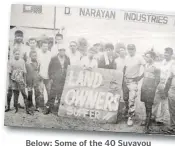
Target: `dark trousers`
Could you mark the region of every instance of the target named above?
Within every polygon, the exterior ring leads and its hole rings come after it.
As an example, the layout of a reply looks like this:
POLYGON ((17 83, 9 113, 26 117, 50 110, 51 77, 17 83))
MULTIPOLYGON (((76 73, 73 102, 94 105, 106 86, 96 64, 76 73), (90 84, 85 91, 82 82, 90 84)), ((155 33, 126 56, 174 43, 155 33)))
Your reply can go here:
POLYGON ((10 105, 12 96, 14 93, 14 107, 16 108, 18 105, 18 98, 19 94, 18 90, 13 90, 10 88, 8 89, 7 98, 7 105, 8 109, 10 109, 10 105))
MULTIPOLYGON (((43 97, 41 92, 40 89, 39 85, 37 86, 32 87, 34 88, 35 102, 36 106, 35 104, 36 108, 40 107, 44 107, 44 97, 43 97)), ((32 89, 28 91, 28 102, 30 108, 33 104, 32 98, 33 94, 33 89, 32 89)))
POLYGON ((8 88, 7 95, 7 108, 10 109, 10 104, 13 92, 14 91, 10 88, 8 88))
POLYGON ((150 128, 149 127, 151 123, 152 109, 152 107, 153 103, 149 102, 143 102, 145 103, 146 117, 146 128, 150 128))
POLYGON ((46 104, 47 107, 48 105, 50 109, 53 109, 54 107, 54 105, 56 97, 57 97, 58 101, 58 108, 60 104, 60 101, 63 89, 63 86, 60 86, 60 88, 55 88, 55 87, 53 84, 51 87, 50 94, 48 100, 46 104))
POLYGON ((33 94, 33 90, 29 90, 31 91, 28 91, 28 103, 29 107, 33 106, 33 98, 32 100, 33 94))
POLYGON ((147 102, 145 102, 145 105, 146 113, 151 112, 152 112, 152 107, 153 103, 147 102))
POLYGON ((24 89, 17 90, 13 90, 9 88, 8 90, 7 97, 7 105, 10 110, 10 104, 12 96, 13 93, 14 95, 14 106, 17 112, 18 110, 18 104, 19 94, 21 91, 21 93, 23 97, 25 106, 26 106, 26 110, 28 110, 28 103, 27 96, 25 91, 25 87, 24 89))
POLYGON ((25 88, 18 90, 13 90, 14 96, 14 105, 17 112, 18 110, 18 104, 19 94, 21 91, 21 93, 23 97, 24 102, 27 112, 28 110, 28 103, 27 96, 25 90, 25 88))

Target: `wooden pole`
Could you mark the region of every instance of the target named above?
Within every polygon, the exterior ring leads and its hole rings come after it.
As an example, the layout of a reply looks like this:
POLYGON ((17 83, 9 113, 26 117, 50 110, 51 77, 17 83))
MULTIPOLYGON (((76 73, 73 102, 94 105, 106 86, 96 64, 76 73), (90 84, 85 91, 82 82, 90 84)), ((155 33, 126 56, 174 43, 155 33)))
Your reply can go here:
MULTIPOLYGON (((54 8, 54 37, 56 34, 56 5, 54 8)), ((54 39, 54 44, 55 42, 55 37, 54 39)))

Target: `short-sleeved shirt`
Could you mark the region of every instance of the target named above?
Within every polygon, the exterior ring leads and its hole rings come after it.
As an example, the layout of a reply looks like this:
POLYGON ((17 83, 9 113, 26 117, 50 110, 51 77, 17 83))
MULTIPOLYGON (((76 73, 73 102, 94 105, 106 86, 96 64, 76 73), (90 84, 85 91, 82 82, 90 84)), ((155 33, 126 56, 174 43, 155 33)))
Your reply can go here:
POLYGON ((145 89, 145 87, 153 89, 155 87, 156 83, 156 79, 159 78, 160 80, 160 69, 158 69, 154 63, 152 64, 151 65, 147 63, 145 66, 144 76, 142 85, 145 89))
POLYGON ((39 50, 38 53, 38 60, 40 64, 40 73, 39 71, 40 76, 44 79, 49 79, 48 72, 49 65, 51 60, 51 55, 50 51, 48 51, 45 53, 42 52, 42 50, 39 50))
POLYGON ((79 52, 77 50, 74 54, 70 52, 69 51, 68 55, 70 59, 70 65, 79 65, 80 64, 80 60, 81 56, 79 52))
POLYGON ((115 59, 116 68, 118 71, 122 71, 123 72, 125 64, 125 58, 123 58, 119 57, 115 59))
POLYGON ((140 72, 141 66, 146 64, 146 63, 143 57, 136 55, 134 56, 127 56, 125 62, 126 69, 125 72, 125 76, 128 78, 134 78, 138 76, 139 76, 140 72))
POLYGON ((167 80, 170 75, 171 70, 173 62, 173 60, 168 61, 168 62, 165 60, 163 60, 161 64, 160 71, 161 69, 160 83, 165 84, 167 80))

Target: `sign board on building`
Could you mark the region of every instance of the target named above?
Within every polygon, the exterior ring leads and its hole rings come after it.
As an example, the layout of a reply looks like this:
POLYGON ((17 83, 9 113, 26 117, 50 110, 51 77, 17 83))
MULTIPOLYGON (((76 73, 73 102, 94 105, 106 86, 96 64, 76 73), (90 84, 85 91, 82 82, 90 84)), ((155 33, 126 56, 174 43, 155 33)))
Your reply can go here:
POLYGON ((29 27, 42 28, 53 29, 54 27, 54 6, 35 5, 23 5, 13 4, 11 7, 11 18, 10 25, 13 26, 21 27, 21 26, 25 27, 29 27))

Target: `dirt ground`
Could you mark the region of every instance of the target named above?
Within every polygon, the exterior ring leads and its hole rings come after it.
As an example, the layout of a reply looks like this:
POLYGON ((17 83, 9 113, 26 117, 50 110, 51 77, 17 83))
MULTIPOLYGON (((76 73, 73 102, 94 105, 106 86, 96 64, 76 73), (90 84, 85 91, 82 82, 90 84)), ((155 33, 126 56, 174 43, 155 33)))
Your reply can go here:
MULTIPOLYGON (((144 127, 140 126, 140 122, 141 122, 137 114, 134 120, 134 124, 132 127, 128 127, 126 123, 126 120, 123 119, 117 122, 119 123, 115 124, 101 124, 97 122, 89 121, 88 121, 84 119, 78 120, 80 119, 74 119, 62 117, 57 116, 53 114, 45 115, 44 115, 40 112, 35 112, 34 115, 27 115, 23 109, 19 109, 18 113, 15 113, 15 110, 5 113, 5 119, 4 124, 5 122, 5 126, 11 126, 28 127, 47 128, 69 129, 74 130, 79 130, 98 131, 102 131, 121 132, 132 132, 143 133, 144 131, 144 127)), ((162 128, 159 126, 157 126, 153 124, 151 127, 152 128, 152 132, 151 133, 161 134, 160 129, 162 128)))
MULTIPOLYGON (((58 116, 53 114, 45 115, 44 116, 42 112, 36 112, 35 111, 33 115, 27 115, 24 110, 25 109, 19 109, 18 113, 15 113, 15 109, 5 113, 4 121, 4 125, 7 126, 29 127, 46 128, 68 129, 73 130, 80 130, 97 131, 101 131, 122 132, 130 132, 143 133, 144 131, 144 127, 140 126, 142 120, 145 119, 145 111, 143 103, 140 100, 139 95, 137 99, 136 97, 136 115, 134 120, 134 124, 132 127, 128 127, 126 122, 128 121, 126 119, 122 119, 120 115, 118 118, 118 122, 114 124, 106 124, 83 119, 75 119, 71 118, 61 117, 58 116)), ((164 127, 157 126, 154 124, 152 124, 151 129, 152 129, 151 133, 159 134, 163 134, 160 130, 164 127)), ((20 95, 19 102, 21 105, 25 105, 24 104, 22 97, 20 95)), ((13 109, 13 100, 12 98, 11 106, 13 109)))

